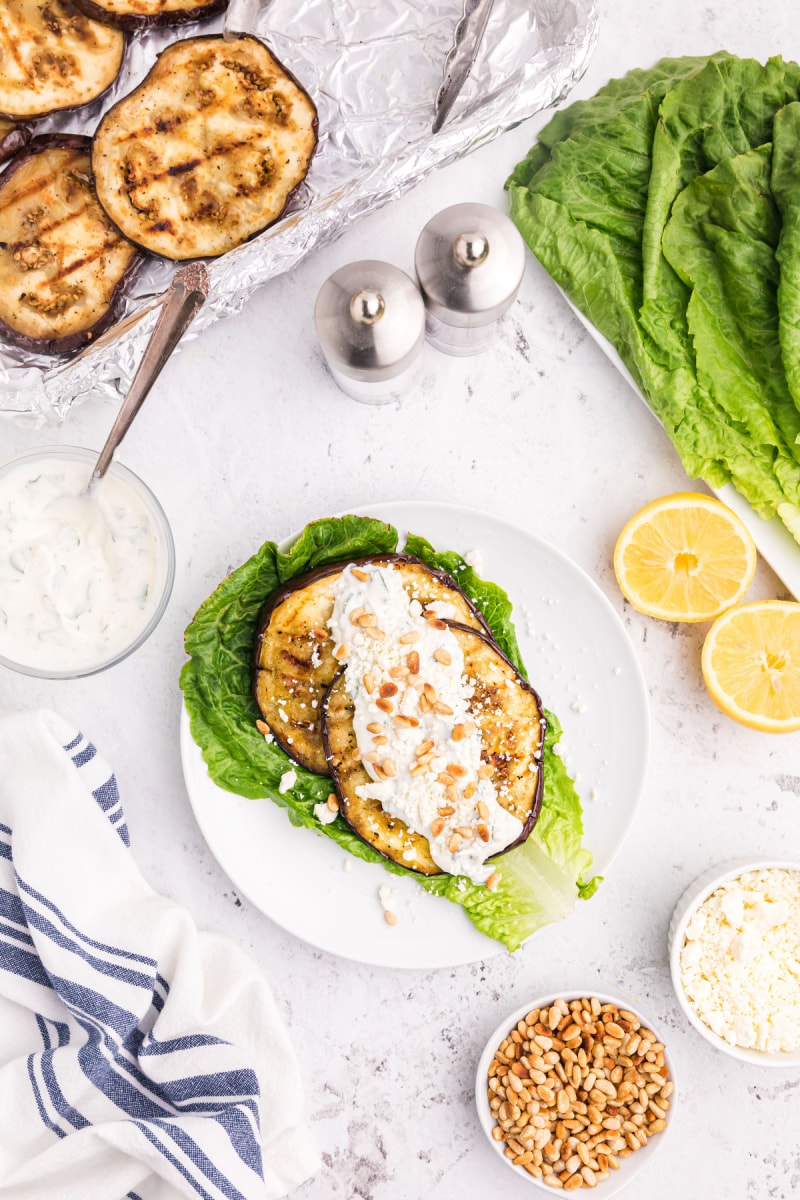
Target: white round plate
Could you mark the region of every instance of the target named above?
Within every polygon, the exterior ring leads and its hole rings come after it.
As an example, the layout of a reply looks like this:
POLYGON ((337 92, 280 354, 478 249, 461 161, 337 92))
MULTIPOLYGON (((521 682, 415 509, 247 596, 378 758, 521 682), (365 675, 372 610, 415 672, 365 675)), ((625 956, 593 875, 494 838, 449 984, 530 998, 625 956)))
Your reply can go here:
MULTIPOLYGON (((564 758, 584 803, 585 844, 593 855, 593 872, 605 873, 633 819, 645 778, 649 725, 647 694, 642 674, 623 625, 605 596, 577 565, 536 535, 488 514, 448 505, 425 502, 393 502, 351 510, 390 522, 399 529, 401 547, 407 530, 425 537, 437 550, 476 551, 481 558, 477 573, 505 588, 513 604, 517 636, 529 676, 544 702, 562 721, 564 758)), ((377 866, 355 859, 330 839, 291 825, 285 811, 269 801, 250 801, 220 789, 210 780, 201 752, 192 739, 185 709, 181 729, 181 753, 186 786, 198 824, 212 852, 239 892, 285 930, 327 952, 372 965, 415 968, 447 967, 482 960, 506 951, 502 944, 478 932, 457 905, 425 893, 413 879, 394 877, 377 866), (394 927, 387 926, 377 892, 385 884, 397 894, 392 906, 399 919, 394 927)))

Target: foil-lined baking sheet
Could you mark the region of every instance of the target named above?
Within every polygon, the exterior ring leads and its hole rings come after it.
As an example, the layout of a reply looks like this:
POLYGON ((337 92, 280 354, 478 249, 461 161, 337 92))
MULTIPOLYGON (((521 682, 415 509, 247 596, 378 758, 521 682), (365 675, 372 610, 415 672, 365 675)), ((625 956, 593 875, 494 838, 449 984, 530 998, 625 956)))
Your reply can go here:
MULTIPOLYGON (((209 264, 210 296, 186 337, 197 337, 210 322, 238 312, 254 289, 298 263, 313 248, 335 238, 352 221, 402 194, 436 168, 472 151, 533 114, 560 101, 585 71, 596 41, 596 0, 496 0, 476 61, 444 128, 435 136, 430 133, 435 101, 464 0, 233 0, 224 17, 180 30, 149 30, 131 38, 122 73, 106 96, 78 112, 40 121, 35 131, 92 134, 103 112, 140 82, 167 43, 198 33, 247 32, 261 36, 309 92, 318 107, 320 140, 308 177, 281 220, 254 239, 209 264)), ((118 323, 72 359, 42 356, 0 344, 0 412, 38 423, 62 421, 74 403, 89 396, 117 401, 130 384, 176 264, 153 258, 142 269, 118 323)))

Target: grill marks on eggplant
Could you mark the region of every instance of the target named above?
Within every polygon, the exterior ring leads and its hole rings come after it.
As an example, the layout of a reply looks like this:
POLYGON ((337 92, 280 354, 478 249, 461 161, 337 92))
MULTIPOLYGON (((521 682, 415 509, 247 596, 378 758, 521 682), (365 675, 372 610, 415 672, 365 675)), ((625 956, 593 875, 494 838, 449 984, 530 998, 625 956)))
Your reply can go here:
POLYGON ((241 36, 230 42, 213 36, 189 39, 166 48, 142 84, 106 114, 95 136, 93 162, 99 197, 110 217, 130 239, 157 254, 174 259, 218 256, 250 238, 278 219, 307 172, 317 141, 316 109, 307 94, 258 38, 241 36))
POLYGON ((36 139, 15 157, 0 178, 0 328, 12 340, 44 353, 74 350, 98 335, 114 319, 122 296, 122 285, 142 260, 138 250, 123 238, 106 217, 95 196, 90 159, 91 139, 68 136, 36 139))
POLYGON ((127 29, 145 28, 149 26, 165 26, 206 19, 227 8, 228 0, 75 0, 77 7, 88 17, 127 29))
POLYGON ((65 109, 82 106, 103 93, 117 77, 123 61, 124 37, 120 31, 89 19, 69 0, 5 0, 0 9, 0 114, 13 120, 42 116, 65 109))
MULTIPOLYGON (((334 605, 333 587, 346 563, 332 565, 296 578, 269 598, 262 612, 254 659, 254 696, 264 719, 278 742, 291 758, 308 769, 323 775, 329 772, 323 741, 321 710, 326 691, 340 665, 333 657, 333 645, 326 626, 334 605)), ((433 571, 409 556, 382 556, 358 561, 390 563, 403 575, 406 590, 424 605, 444 599, 454 604, 459 622, 485 631, 484 620, 448 575, 433 571)))
MULTIPOLYGON (((523 823, 522 832, 513 845, 522 844, 534 827, 541 808, 543 785, 541 762, 546 722, 539 698, 492 641, 474 629, 449 622, 464 654, 465 675, 475 691, 467 706, 482 735, 481 761, 493 768, 492 779, 499 803, 523 823)), ((397 864, 425 875, 442 874, 431 856, 428 839, 382 809, 379 801, 358 796, 357 789, 371 781, 364 765, 352 757, 358 746, 353 722, 354 704, 345 687, 345 674, 342 669, 335 677, 324 700, 323 723, 328 763, 339 799, 341 816, 363 840, 397 864)))

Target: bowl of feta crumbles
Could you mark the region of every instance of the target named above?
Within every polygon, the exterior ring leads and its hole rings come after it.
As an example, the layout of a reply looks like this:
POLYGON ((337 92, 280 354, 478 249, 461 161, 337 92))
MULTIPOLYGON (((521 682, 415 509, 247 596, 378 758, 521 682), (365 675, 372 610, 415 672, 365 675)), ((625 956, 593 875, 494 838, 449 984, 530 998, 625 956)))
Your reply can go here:
POLYGON ((751 1064, 790 1068, 800 1066, 800 862, 741 858, 718 865, 705 872, 688 887, 676 905, 669 927, 670 964, 673 984, 681 1007, 693 1027, 719 1050, 751 1064))

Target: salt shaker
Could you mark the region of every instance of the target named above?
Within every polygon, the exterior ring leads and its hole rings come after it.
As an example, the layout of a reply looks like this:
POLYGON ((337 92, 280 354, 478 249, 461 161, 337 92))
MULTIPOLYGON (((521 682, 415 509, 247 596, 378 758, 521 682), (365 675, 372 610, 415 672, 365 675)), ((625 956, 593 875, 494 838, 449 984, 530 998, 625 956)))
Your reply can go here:
POLYGON ((443 209, 425 225, 418 239, 415 252, 415 269, 426 307, 426 329, 428 340, 439 350, 452 355, 465 356, 479 353, 491 345, 499 320, 517 297, 525 266, 525 243, 511 220, 497 209, 477 203, 462 203, 443 209))
POLYGON ((317 298, 314 315, 317 334, 328 366, 338 386, 356 401, 374 404, 388 403, 407 393, 416 380, 425 338, 425 308, 418 289, 408 274, 391 264, 375 260, 363 260, 346 265, 333 273, 322 286, 317 298))

